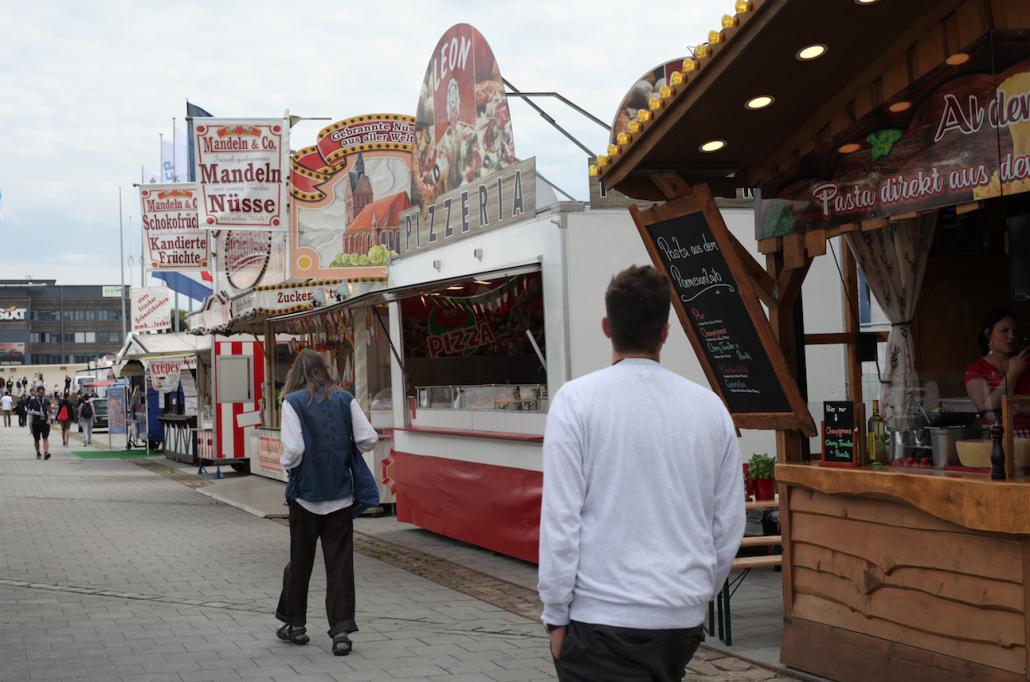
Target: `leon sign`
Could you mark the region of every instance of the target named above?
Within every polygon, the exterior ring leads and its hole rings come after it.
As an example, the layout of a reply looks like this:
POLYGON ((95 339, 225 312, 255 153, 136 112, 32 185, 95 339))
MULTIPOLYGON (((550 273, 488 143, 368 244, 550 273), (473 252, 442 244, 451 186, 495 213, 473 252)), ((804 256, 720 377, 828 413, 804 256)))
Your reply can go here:
POLYGON ((208 229, 259 230, 285 230, 288 224, 289 123, 282 119, 206 119, 194 126, 196 155, 195 166, 199 198, 197 210, 200 226, 208 229))

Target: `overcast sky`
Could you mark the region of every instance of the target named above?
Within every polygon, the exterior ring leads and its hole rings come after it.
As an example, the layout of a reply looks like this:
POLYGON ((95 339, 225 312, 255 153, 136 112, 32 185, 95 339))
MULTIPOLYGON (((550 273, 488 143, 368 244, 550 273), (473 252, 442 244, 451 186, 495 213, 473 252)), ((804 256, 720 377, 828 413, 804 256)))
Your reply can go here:
MULTIPOLYGON (((288 108, 295 115, 343 118, 377 111, 414 115, 421 82, 433 48, 447 28, 462 21, 476 26, 492 47, 503 76, 523 91, 557 91, 604 120, 611 121, 621 98, 638 77, 658 64, 683 55, 734 9, 732 0, 655 0, 642 4, 575 0, 334 2, 105 2, 0 0, 0 213, 0 278, 45 277, 64 283, 119 283, 118 189, 121 185, 126 228, 132 215, 135 268, 131 282, 139 283, 139 210, 136 189, 141 167, 159 168, 159 132, 171 137, 172 117, 183 120, 186 98, 217 116, 275 117, 288 108)), ((580 200, 587 198, 586 156, 525 105, 510 99, 517 156, 536 156, 538 171, 580 200)), ((541 105, 588 147, 600 153, 607 144, 607 132, 554 100, 539 100, 541 105)), ((293 150, 314 143, 317 131, 328 122, 297 124, 290 137, 293 150)))

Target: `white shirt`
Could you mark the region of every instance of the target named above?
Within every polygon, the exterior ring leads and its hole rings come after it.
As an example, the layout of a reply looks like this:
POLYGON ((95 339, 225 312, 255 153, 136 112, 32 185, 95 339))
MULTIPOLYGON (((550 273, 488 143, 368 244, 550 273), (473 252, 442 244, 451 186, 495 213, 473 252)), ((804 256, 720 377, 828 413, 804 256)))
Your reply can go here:
MULTIPOLYGON (((281 423, 281 436, 282 452, 280 463, 284 470, 291 469, 300 465, 304 452, 304 443, 300 419, 290 404, 284 400, 282 404, 281 423)), ((362 411, 356 399, 350 402, 353 437, 359 451, 363 453, 373 450, 379 436, 362 411)), ((340 499, 318 502, 297 499, 298 503, 305 509, 316 514, 325 515, 353 505, 353 496, 340 499)))
POLYGON ((543 487, 539 563, 539 593, 544 606, 543 621, 562 626, 571 620, 620 627, 647 629, 690 628, 703 623, 707 604, 722 586, 741 541, 745 524, 744 490, 738 442, 730 415, 714 393, 646 359, 628 358, 615 365, 566 383, 556 394, 548 414, 543 449, 543 487))
POLYGON ((0 400, 0 409, 7 411, 11 410, 13 401, 10 395, 4 395, 0 400))

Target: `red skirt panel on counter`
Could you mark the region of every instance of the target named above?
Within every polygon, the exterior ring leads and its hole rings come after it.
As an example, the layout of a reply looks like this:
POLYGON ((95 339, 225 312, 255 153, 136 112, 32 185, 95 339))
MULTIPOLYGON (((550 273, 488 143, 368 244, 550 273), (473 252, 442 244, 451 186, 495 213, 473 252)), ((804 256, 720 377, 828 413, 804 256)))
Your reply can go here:
POLYGON ((396 495, 397 520, 413 524, 436 533, 534 563, 538 561, 539 522, 542 491, 542 473, 538 471, 405 453, 394 450, 385 465, 396 495))

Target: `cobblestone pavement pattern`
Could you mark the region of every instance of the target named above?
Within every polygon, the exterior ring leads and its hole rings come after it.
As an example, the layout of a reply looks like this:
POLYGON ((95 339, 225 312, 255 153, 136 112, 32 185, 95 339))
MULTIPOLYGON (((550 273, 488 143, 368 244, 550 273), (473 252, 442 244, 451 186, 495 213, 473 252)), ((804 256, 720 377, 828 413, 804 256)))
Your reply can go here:
MULTIPOLYGON (((58 444, 50 461, 36 460, 27 430, 0 428, 0 681, 61 679, 202 681, 207 680, 345 680, 355 682, 390 680, 506 681, 554 679, 545 638, 538 623, 375 558, 356 556, 359 633, 354 634, 355 650, 349 657, 332 657, 324 619, 324 570, 317 561, 309 602, 309 646, 297 647, 276 640, 273 614, 288 546, 288 528, 200 496, 179 477, 157 475, 154 467, 121 460, 80 460, 58 444)), ((770 671, 702 649, 691 665, 688 679, 753 680, 780 679, 770 671)))

